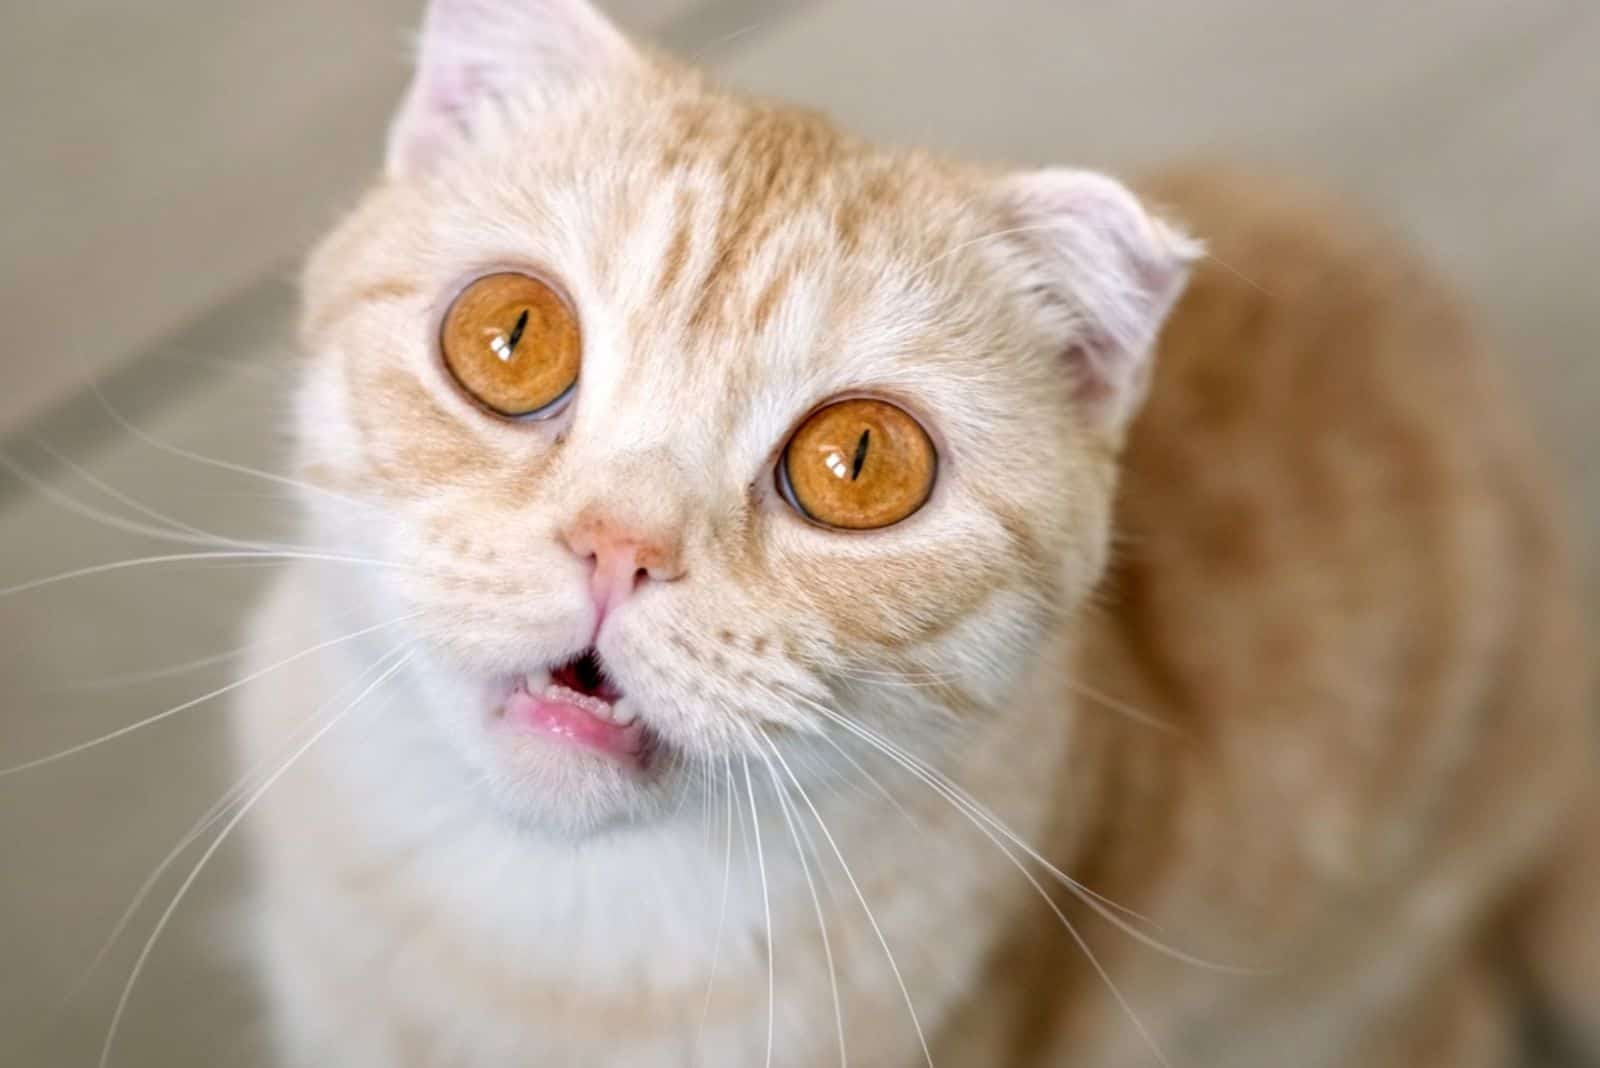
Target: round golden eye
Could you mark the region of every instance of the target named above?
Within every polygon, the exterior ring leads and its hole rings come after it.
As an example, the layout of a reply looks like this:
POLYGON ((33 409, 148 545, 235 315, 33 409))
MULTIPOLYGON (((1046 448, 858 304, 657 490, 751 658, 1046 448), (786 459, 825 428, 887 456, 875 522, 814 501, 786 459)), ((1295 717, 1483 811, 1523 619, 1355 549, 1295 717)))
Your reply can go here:
POLYGON ((509 417, 536 417, 550 413, 571 392, 578 378, 581 355, 580 333, 576 317, 563 297, 545 283, 520 273, 498 273, 475 280, 454 299, 442 323, 440 341, 444 363, 461 387, 490 411, 509 417))
POLYGON ((835 402, 811 414, 787 443, 778 468, 780 492, 797 511, 817 524, 849 530, 877 529, 902 521, 920 509, 932 491, 937 459, 931 440, 921 426, 905 411, 879 399, 859 398, 835 402))

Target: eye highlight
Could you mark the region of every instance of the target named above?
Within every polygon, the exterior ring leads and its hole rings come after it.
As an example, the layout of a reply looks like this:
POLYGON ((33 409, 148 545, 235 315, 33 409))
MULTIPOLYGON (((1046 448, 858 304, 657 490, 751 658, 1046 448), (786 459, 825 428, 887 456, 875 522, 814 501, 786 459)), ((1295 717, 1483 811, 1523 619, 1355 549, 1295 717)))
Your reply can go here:
POLYGON ((566 300, 548 284, 527 275, 507 272, 489 275, 472 282, 453 300, 440 329, 440 348, 445 365, 460 386, 481 405, 495 413, 512 418, 538 418, 553 414, 576 384, 581 358, 581 342, 577 319, 566 300))
POLYGON ((918 511, 931 494, 938 462, 931 439, 919 423, 901 408, 875 398, 855 398, 832 403, 812 413, 790 438, 777 467, 780 493, 802 516, 820 525, 845 530, 871 530, 896 524, 918 511))

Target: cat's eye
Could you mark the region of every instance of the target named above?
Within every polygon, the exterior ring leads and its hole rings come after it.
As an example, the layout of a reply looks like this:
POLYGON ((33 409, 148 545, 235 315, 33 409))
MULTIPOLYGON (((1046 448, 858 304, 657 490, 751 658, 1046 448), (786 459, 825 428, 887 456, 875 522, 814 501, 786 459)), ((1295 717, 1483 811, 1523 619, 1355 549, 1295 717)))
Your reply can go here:
POLYGON ((866 530, 886 527, 906 519, 921 508, 932 492, 937 462, 933 444, 923 427, 903 409, 879 399, 855 398, 834 402, 812 413, 790 438, 777 467, 778 484, 783 497, 804 517, 820 525, 847 530, 866 530))
POLYGON ((576 385, 581 359, 581 341, 577 318, 563 296, 546 283, 528 275, 507 272, 489 275, 472 282, 453 300, 441 326, 440 342, 444 364, 461 387, 484 407, 500 415, 516 418, 537 418, 554 414, 576 385))

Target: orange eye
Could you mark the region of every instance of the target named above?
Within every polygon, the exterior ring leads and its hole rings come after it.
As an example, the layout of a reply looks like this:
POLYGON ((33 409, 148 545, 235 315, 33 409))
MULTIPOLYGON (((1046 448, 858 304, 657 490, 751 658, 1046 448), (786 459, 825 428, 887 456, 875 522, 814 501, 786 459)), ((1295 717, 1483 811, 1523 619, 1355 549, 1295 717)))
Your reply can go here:
POLYGON ((919 423, 902 409, 881 400, 863 398, 838 401, 811 414, 786 445, 778 470, 780 491, 792 506, 805 517, 821 525, 848 530, 865 530, 885 527, 904 520, 922 507, 932 491, 937 461, 932 442, 919 423))
POLYGON ((440 341, 444 363, 461 387, 490 411, 509 417, 539 417, 550 413, 571 392, 578 378, 582 347, 577 319, 563 297, 546 283, 519 273, 498 273, 475 280, 454 299, 444 319, 440 341))

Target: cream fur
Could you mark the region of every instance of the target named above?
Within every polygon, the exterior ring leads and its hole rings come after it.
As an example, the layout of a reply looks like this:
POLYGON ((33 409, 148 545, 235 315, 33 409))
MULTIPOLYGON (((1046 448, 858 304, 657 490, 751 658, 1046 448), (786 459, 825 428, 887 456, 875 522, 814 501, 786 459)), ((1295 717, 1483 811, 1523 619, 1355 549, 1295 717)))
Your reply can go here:
MULTIPOLYGON (((305 1065, 764 1064, 787 1065, 834 1063, 843 1041, 853 1065, 1131 1064, 1365 1066, 1409 1063, 1407 1050, 1456 1048, 1458 1019, 1489 989, 1473 933, 1547 850, 1583 765, 1576 625, 1560 606, 1561 556, 1542 497, 1505 494, 1483 471, 1532 469, 1511 421, 1469 427, 1419 403, 1434 361, 1397 373, 1381 354, 1427 348, 1412 319, 1351 281, 1346 240, 1300 222, 1312 208, 1242 210, 1179 183, 1154 194, 1226 242, 1306 240, 1317 284, 1275 274, 1296 323, 1342 315, 1358 353, 1340 365, 1365 408, 1322 407, 1357 440, 1393 414, 1398 445, 1326 475, 1322 499, 1349 501, 1287 555, 1274 539, 1299 525, 1305 418, 1283 416, 1300 394, 1255 404, 1262 383, 1325 372, 1292 330, 1267 341, 1240 326, 1253 293, 1210 274, 1155 346, 1200 247, 1110 178, 1065 170, 1009 175, 861 144, 810 113, 724 94, 694 73, 635 52, 583 4, 437 1, 430 12, 418 77, 392 133, 389 177, 315 253, 304 280, 306 364, 296 426, 310 542, 375 561, 372 566, 299 566, 257 621, 272 642, 328 640, 330 608, 358 605, 389 627, 273 674, 236 709, 240 751, 250 763, 291 750, 303 716, 347 714, 266 795, 251 829, 262 885, 257 944, 286 1061, 305 1065), (594 517, 682 545, 684 578, 645 584, 602 628, 596 648, 668 755, 642 777, 552 743, 509 740, 494 724, 508 678, 576 655, 595 631, 583 564, 560 540, 568 524, 594 517), (940 454, 939 480, 926 507, 897 527, 851 536, 803 523, 774 490, 772 463, 795 423, 824 400, 863 393, 891 398, 924 423, 940 454), (565 290, 583 325, 583 366, 574 402, 547 423, 489 418, 449 381, 435 343, 444 307, 474 277, 504 269, 543 273, 565 290), (1030 865, 1088 942, 1080 946, 1005 855, 1023 844, 1154 925, 1071 893, 1030 865), (1492 713, 1507 702, 1525 710, 1546 781, 1520 793, 1492 713), (882 735, 993 813, 985 826, 862 737, 882 735), (1396 506, 1381 487, 1398 470, 1429 481, 1434 510, 1396 506), (1153 940, 1270 974, 1220 973, 1149 948, 1153 940), (1405 594, 1405 577, 1444 568, 1435 602, 1405 594), (1539 603, 1516 632, 1487 608, 1539 603), (1186 600, 1146 618, 1145 605, 1186 589, 1186 600), (1404 774, 1362 776, 1404 752, 1404 774), (1176 472, 1207 448, 1214 465, 1176 472)), ((1447 315, 1429 336, 1471 356, 1447 315)))

